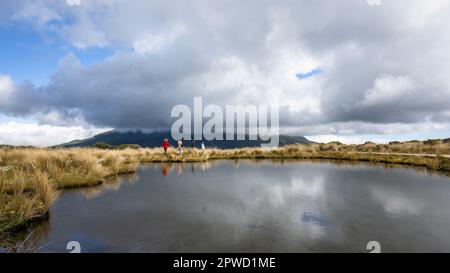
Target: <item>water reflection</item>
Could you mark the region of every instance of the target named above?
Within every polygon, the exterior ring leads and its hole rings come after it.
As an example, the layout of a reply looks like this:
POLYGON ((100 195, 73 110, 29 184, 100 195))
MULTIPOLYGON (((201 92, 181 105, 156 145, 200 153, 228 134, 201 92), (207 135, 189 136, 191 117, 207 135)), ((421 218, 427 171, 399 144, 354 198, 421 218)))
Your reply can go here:
POLYGON ((95 198, 104 193, 108 191, 115 191, 119 190, 121 186, 125 183, 130 183, 132 184, 139 180, 138 174, 134 173, 130 174, 126 174, 118 176, 113 176, 106 178, 104 182, 101 185, 90 187, 76 189, 69 189, 64 191, 65 194, 74 192, 83 194, 87 199, 91 199, 95 198))
POLYGON ((319 216, 309 212, 304 212, 301 218, 301 221, 306 223, 310 223, 321 226, 325 226, 326 225, 326 221, 319 216))
POLYGON ((176 175, 181 176, 183 173, 185 169, 189 169, 192 174, 196 174, 196 171, 200 171, 202 173, 209 169, 213 167, 217 161, 212 161, 210 162, 206 162, 184 163, 162 163, 160 164, 161 172, 163 176, 167 176, 171 174, 176 168, 176 175))
POLYGON ((25 252, 29 253, 42 252, 47 252, 48 248, 48 243, 44 242, 48 237, 51 226, 51 218, 38 222, 40 224, 34 223, 29 227, 25 230, 18 232, 8 234, 0 235, 0 252, 6 252, 21 253, 25 252))
POLYGON ((361 164, 302 161, 235 160, 231 161, 213 161, 197 163, 172 163, 152 164, 141 166, 136 174, 107 179, 102 186, 79 190, 66 191, 51 210, 51 218, 40 227, 47 232, 40 231, 31 236, 38 251, 53 251, 64 252, 67 241, 79 240, 85 251, 94 252, 123 251, 128 252, 286 252, 365 252, 366 243, 373 240, 381 242, 383 251, 450 251, 450 238, 445 227, 450 224, 450 212, 441 209, 450 206, 450 185, 448 177, 426 174, 403 168, 386 168, 361 164))
POLYGON ((424 207, 424 201, 419 198, 406 194, 403 192, 398 192, 392 189, 389 190, 372 187, 369 188, 373 200, 381 205, 386 213, 393 216, 398 215, 420 215, 424 207))
POLYGON ((166 163, 163 163, 161 167, 162 171, 162 175, 165 176, 167 176, 169 173, 171 168, 170 164, 166 163))

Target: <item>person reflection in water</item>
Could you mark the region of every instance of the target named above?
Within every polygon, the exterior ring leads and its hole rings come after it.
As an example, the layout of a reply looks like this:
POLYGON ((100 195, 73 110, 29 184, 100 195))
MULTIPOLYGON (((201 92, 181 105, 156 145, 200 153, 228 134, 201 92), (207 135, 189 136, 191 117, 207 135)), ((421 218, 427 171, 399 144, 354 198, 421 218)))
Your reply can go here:
POLYGON ((184 164, 180 163, 178 163, 177 166, 177 175, 180 176, 183 174, 184 164))
POLYGON ((177 175, 180 176, 182 175, 185 167, 185 165, 181 163, 176 163, 175 166, 174 166, 171 164, 163 163, 162 165, 161 163, 161 167, 162 175, 164 176, 168 176, 171 172, 173 168, 172 167, 175 167, 176 169, 177 175))
POLYGON ((162 172, 163 176, 168 176, 168 175, 170 171, 170 165, 168 164, 162 164, 162 172))

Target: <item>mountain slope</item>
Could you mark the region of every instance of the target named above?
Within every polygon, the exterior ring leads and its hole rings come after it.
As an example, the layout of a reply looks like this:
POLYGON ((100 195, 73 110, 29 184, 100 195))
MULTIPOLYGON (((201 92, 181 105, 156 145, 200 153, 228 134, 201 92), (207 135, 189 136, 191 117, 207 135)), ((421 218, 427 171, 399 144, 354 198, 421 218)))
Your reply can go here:
MULTIPOLYGON (((160 147, 164 138, 168 138, 172 146, 177 142, 171 137, 170 131, 166 131, 146 133, 139 130, 123 132, 114 130, 103 133, 98 134, 90 138, 80 140, 76 140, 58 145, 55 147, 87 147, 95 145, 95 143, 102 142, 112 145, 117 146, 121 144, 137 144, 143 147, 160 147)), ((247 140, 239 141, 235 140, 227 141, 223 140, 203 141, 207 147, 227 148, 250 147, 258 147, 263 143, 267 143, 267 141, 255 140, 248 140, 248 136, 245 136, 247 140)), ((301 136, 294 136, 280 135, 279 141, 280 145, 297 144, 308 144, 313 142, 301 136)), ((185 139, 184 146, 189 147, 193 145, 199 148, 201 141, 197 141, 193 142, 185 139)))

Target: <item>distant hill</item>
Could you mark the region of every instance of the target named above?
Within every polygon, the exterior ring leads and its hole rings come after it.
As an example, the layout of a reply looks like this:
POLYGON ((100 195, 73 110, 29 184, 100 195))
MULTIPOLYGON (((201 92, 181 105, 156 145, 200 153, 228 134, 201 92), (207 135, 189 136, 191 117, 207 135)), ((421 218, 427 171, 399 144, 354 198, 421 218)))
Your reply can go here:
MULTIPOLYGON (((75 140, 55 146, 56 147, 85 147, 94 146, 96 143, 101 142, 116 146, 123 144, 137 144, 143 147, 160 147, 164 138, 168 138, 172 146, 174 146, 176 142, 171 136, 170 131, 164 131, 147 133, 139 130, 123 132, 123 131, 112 130, 93 136, 93 137, 80 140, 75 140)), ((248 140, 248 135, 245 140, 240 141, 236 140, 229 141, 224 139, 223 141, 217 140, 209 141, 203 140, 207 147, 228 148, 251 147, 258 147, 264 143, 268 143, 268 141, 254 140, 248 140)), ((315 143, 301 136, 296 136, 280 135, 279 141, 280 145, 297 144, 304 144, 315 143)), ((198 140, 194 142, 185 139, 184 144, 185 147, 191 147, 192 145, 199 147, 202 142, 198 140)))

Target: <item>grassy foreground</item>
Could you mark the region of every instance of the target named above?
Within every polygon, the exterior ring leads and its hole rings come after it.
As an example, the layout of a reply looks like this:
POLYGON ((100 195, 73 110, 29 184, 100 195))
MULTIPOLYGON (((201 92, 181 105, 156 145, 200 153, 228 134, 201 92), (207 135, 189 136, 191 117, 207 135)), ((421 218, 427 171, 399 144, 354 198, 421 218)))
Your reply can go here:
POLYGON ((57 198, 60 191, 69 188, 91 186, 101 184, 106 177, 126 173, 135 172, 139 163, 150 162, 192 162, 205 161, 213 159, 322 159, 345 160, 385 163, 424 167, 430 170, 439 171, 450 173, 450 151, 450 143, 444 139, 423 142, 415 141, 400 143, 380 144, 368 143, 361 145, 345 145, 335 142, 325 144, 293 145, 285 146, 275 149, 265 150, 258 148, 248 148, 227 150, 215 149, 207 149, 203 151, 198 149, 185 149, 182 157, 178 155, 174 149, 170 149, 168 154, 164 155, 161 148, 148 149, 112 149, 82 148, 58 149, 17 148, 6 148, 0 149, 0 233, 16 229, 27 224, 31 221, 47 217, 50 206, 57 198))

